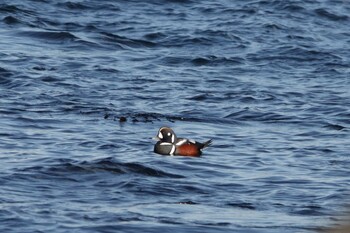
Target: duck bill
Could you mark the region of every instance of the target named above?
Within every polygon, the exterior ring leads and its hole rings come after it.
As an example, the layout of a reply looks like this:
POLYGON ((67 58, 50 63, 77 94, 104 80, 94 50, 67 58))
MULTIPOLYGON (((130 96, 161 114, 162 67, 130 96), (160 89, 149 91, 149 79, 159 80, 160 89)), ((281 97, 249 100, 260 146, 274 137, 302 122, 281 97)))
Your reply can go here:
POLYGON ((160 141, 161 139, 157 136, 151 138, 156 141, 160 141))

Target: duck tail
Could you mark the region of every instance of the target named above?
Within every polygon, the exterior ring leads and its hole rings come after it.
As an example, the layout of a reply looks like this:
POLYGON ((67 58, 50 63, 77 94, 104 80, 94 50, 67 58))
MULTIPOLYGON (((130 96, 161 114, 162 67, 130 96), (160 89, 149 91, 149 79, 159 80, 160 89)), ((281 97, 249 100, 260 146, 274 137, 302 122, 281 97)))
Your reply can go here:
POLYGON ((202 146, 203 149, 211 145, 212 143, 212 139, 209 140, 203 143, 203 148, 202 146))

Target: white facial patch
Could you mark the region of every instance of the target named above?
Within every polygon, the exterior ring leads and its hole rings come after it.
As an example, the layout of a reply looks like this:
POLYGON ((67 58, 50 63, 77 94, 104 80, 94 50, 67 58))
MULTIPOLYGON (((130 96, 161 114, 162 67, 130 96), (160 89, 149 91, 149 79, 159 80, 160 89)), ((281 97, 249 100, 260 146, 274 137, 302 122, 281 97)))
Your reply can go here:
POLYGON ((171 134, 172 133, 168 132, 168 136, 171 136, 171 134))
POLYGON ((158 137, 158 138, 163 139, 163 135, 159 130, 158 137))
MULTIPOLYGON (((175 135, 173 133, 172 137, 171 141, 172 139, 172 143, 176 142, 175 141, 175 135)), ((170 135, 169 134, 169 136, 170 136, 170 135)))

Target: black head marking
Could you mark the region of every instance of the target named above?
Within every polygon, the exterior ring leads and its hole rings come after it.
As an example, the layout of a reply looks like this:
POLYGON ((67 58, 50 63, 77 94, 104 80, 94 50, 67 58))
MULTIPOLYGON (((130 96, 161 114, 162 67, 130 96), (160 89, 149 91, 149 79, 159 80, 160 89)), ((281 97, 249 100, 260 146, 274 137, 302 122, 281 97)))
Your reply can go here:
POLYGON ((157 137, 159 140, 159 141, 163 142, 174 143, 177 139, 177 138, 174 132, 171 128, 167 127, 161 127, 158 132, 157 137))

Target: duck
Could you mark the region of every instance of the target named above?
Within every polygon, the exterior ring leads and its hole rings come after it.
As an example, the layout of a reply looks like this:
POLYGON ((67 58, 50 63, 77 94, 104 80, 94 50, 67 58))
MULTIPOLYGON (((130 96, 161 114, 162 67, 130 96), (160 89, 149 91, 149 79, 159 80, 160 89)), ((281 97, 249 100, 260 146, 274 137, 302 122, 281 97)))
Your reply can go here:
POLYGON ((208 140, 203 143, 195 141, 190 139, 184 138, 178 138, 174 131, 169 127, 161 127, 158 131, 157 135, 154 139, 158 141, 154 146, 154 152, 158 154, 164 155, 177 156, 183 156, 198 157, 202 155, 202 150, 211 145, 212 143, 212 139, 208 140))

